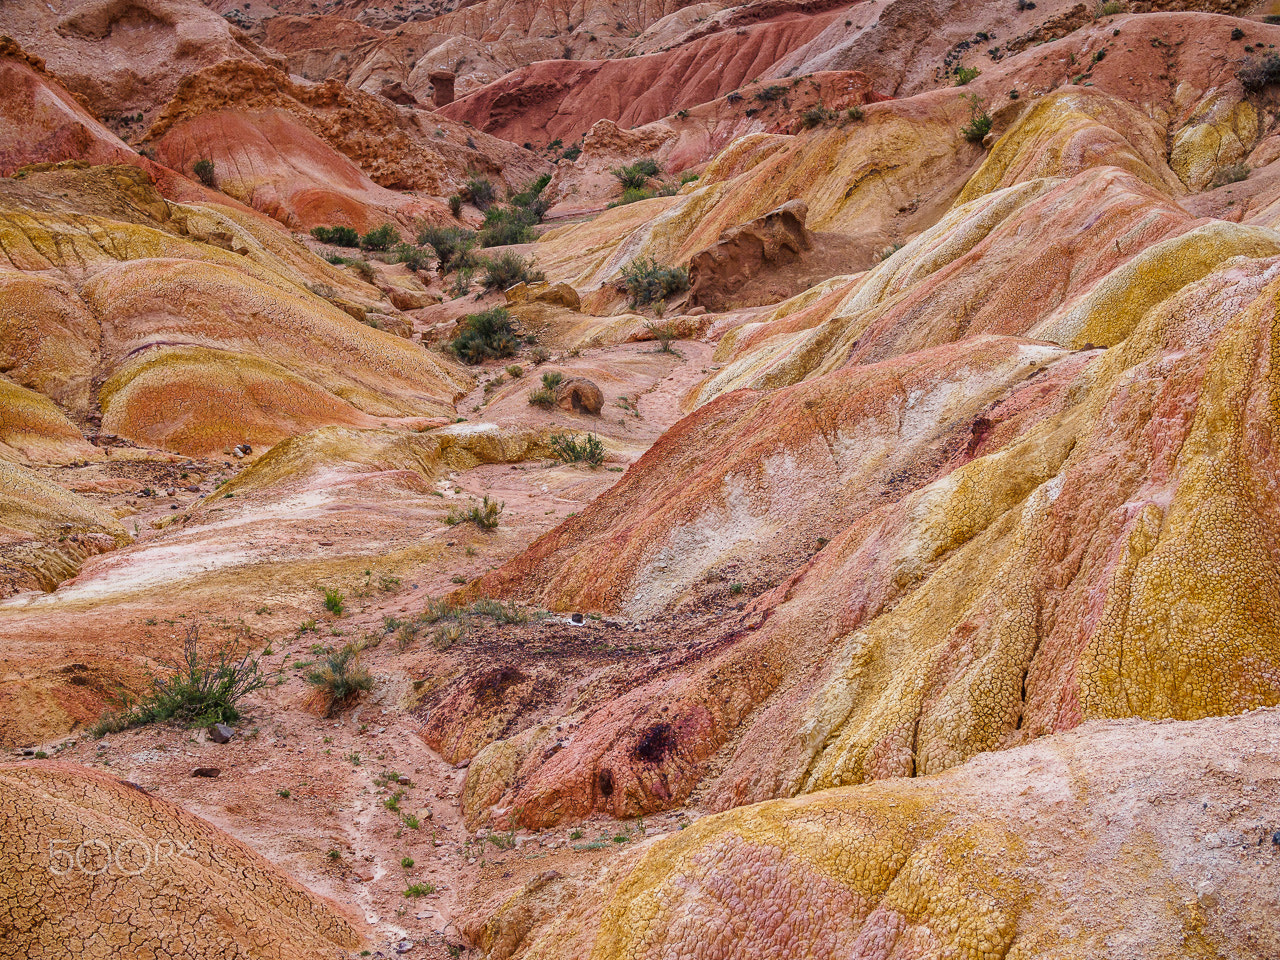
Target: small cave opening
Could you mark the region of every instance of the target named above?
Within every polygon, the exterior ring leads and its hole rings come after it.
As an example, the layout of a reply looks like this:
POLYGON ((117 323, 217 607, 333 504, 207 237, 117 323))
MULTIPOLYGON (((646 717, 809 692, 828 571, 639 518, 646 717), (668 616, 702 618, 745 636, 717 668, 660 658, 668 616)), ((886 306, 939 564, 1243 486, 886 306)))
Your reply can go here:
POLYGON ((598 774, 598 785, 601 795, 607 798, 612 796, 614 788, 613 776, 610 770, 606 769, 601 769, 598 774))

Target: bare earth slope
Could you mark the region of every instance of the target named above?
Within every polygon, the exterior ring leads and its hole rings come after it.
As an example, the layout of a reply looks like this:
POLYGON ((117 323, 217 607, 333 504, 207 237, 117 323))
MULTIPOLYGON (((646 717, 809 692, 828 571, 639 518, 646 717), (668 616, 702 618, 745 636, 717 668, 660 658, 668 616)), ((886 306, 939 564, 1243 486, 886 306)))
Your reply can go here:
POLYGON ((958 3, 948 0, 569 3, 558 0, 254 1, 18 0, 0 15, 0 654, 0 955, 43 956, 633 958, 1276 957, 1280 676, 1280 28, 1267 1, 958 3), (129 713, 184 652, 202 662, 246 656, 263 683, 236 704, 232 735, 129 713))

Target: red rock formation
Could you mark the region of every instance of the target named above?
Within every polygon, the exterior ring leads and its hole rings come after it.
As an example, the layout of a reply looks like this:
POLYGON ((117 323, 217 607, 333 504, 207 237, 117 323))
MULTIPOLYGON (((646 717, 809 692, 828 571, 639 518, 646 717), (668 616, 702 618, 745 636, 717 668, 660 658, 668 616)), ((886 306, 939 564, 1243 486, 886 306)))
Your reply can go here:
POLYGON ((448 116, 474 124, 478 128, 516 142, 530 141, 541 146, 558 138, 567 143, 578 139, 599 119, 610 119, 625 128, 639 126, 719 98, 758 78, 769 75, 775 63, 814 37, 842 13, 797 13, 780 4, 765 21, 696 37, 661 53, 618 60, 535 63, 467 95, 442 112, 448 116))

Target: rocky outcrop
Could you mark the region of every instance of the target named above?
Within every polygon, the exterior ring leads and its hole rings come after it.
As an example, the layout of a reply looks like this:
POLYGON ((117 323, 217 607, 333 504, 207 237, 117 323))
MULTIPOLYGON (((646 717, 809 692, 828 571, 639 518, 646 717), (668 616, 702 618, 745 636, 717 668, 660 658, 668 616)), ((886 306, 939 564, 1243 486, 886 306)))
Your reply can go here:
POLYGON ((603 393, 595 383, 585 378, 570 378, 557 386, 554 392, 555 402, 561 409, 571 412, 599 415, 604 403, 603 393))
POLYGON ((452 103, 455 97, 454 90, 454 84, 456 76, 452 71, 440 70, 432 70, 428 74, 432 89, 432 101, 435 107, 439 108, 444 107, 452 103))
POLYGON ((722 310, 742 305, 742 288, 763 271, 792 264, 814 246, 811 235, 804 225, 808 212, 803 200, 790 201, 752 221, 725 231, 715 245, 694 255, 689 261, 690 305, 702 305, 710 310, 722 310))
POLYGON ((363 232, 388 220, 452 220, 442 201, 415 198, 398 191, 415 190, 436 199, 457 191, 469 176, 487 172, 517 189, 536 177, 545 165, 518 147, 489 137, 467 133, 454 126, 441 137, 423 126, 418 114, 332 81, 316 85, 295 83, 278 70, 242 61, 223 63, 187 78, 147 134, 161 159, 174 168, 189 172, 200 159, 213 161, 221 190, 295 228, 342 223, 363 232))

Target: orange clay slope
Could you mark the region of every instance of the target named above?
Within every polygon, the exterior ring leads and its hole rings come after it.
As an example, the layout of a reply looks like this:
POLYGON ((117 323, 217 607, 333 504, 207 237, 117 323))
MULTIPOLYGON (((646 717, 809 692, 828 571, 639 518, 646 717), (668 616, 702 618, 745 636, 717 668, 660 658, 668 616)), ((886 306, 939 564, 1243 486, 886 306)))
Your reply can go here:
POLYGON ((200 159, 212 160, 218 186, 223 192, 297 230, 338 223, 363 231, 392 219, 411 227, 419 220, 452 221, 442 198, 458 191, 470 176, 486 173, 516 191, 543 172, 546 165, 518 146, 448 123, 447 131, 434 116, 350 89, 335 80, 317 85, 294 81, 277 69, 241 60, 223 62, 187 77, 146 134, 162 162, 189 173, 200 159))
POLYGON ((138 787, 76 765, 52 762, 0 765, 0 956, 19 958, 153 956, 276 958, 329 958, 360 949, 363 939, 357 927, 332 904, 320 899, 247 846, 173 803, 151 796, 138 787))

